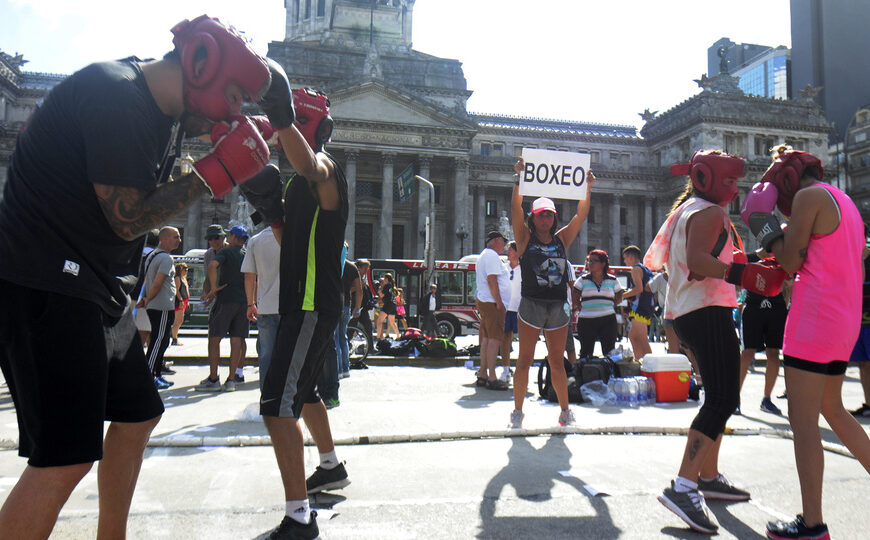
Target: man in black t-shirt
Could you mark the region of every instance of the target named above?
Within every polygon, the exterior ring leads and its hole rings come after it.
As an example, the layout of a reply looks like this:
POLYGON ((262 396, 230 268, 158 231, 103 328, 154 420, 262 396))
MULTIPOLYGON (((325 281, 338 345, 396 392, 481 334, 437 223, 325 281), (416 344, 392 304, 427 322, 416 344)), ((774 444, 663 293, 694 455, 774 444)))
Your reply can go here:
POLYGON ((337 459, 326 408, 315 387, 341 314, 341 258, 348 212, 348 186, 341 166, 322 148, 333 132, 328 100, 325 95, 309 90, 292 90, 281 66, 270 61, 273 82, 262 104, 272 126, 277 129, 281 145, 296 173, 283 187, 277 179, 270 180, 269 204, 260 204, 248 199, 262 216, 276 216, 268 220, 281 244, 279 309, 280 319, 273 356, 262 386, 260 411, 272 439, 285 493, 285 516, 274 533, 275 538, 314 538, 319 534, 314 512, 310 511, 308 494, 345 487, 350 483, 344 465, 337 459), (312 475, 303 482, 305 472, 302 431, 298 421, 302 417, 314 438, 320 457, 320 464, 312 475), (268 209, 283 195, 283 218, 268 209), (294 102, 298 119, 293 116, 294 102))
POLYGON ((239 115, 243 100, 257 100, 271 80, 264 59, 252 51, 241 35, 206 16, 173 27, 175 50, 157 62, 132 59, 88 65, 53 88, 16 141, 0 206, 0 298, 15 309, 0 310, 0 364, 16 407, 20 435, 19 454, 30 459, 26 468, 0 510, 0 538, 48 538, 71 491, 99 459, 100 512, 96 537, 122 538, 145 446, 164 409, 132 320, 130 292, 137 279, 145 232, 161 225, 208 192, 219 198, 261 170, 268 160, 268 147, 253 122, 239 115), (194 172, 165 184, 179 151, 182 135, 198 136, 212 129, 214 149, 193 165, 194 172), (21 257, 21 246, 39 245, 21 257), (204 37, 221 45, 207 48, 204 37), (104 421, 110 423, 103 440, 104 421))
MULTIPOLYGON (((207 270, 210 293, 206 299, 216 298, 209 314, 209 326, 208 349, 210 372, 208 377, 200 382, 195 390, 214 392, 235 390, 236 370, 241 365, 244 340, 248 337, 249 327, 244 280, 241 268, 245 253, 244 245, 249 235, 243 226, 233 226, 227 238, 228 245, 217 251, 207 270), (221 385, 218 373, 218 366, 220 358, 220 342, 225 335, 230 337, 230 369, 226 381, 221 385)), ((243 376, 240 382, 244 382, 243 376)))

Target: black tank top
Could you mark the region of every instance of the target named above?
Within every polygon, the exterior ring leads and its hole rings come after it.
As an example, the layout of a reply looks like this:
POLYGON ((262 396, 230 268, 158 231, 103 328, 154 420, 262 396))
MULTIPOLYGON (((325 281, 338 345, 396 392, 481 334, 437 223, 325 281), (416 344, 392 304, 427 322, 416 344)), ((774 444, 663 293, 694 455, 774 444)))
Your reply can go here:
POLYGON ((339 208, 330 212, 320 208, 305 178, 295 174, 285 185, 284 204, 285 213, 280 260, 280 297, 279 310, 282 314, 295 311, 315 311, 324 315, 339 316, 342 306, 342 254, 346 222, 348 218, 348 186, 342 169, 330 154, 326 154, 333 164, 340 198, 339 208))
POLYGON ((568 279, 567 260, 565 249, 560 239, 554 235, 550 243, 545 244, 541 242, 532 234, 526 249, 520 258, 520 265, 522 278, 521 297, 543 300, 556 300, 567 301, 567 283, 568 279))

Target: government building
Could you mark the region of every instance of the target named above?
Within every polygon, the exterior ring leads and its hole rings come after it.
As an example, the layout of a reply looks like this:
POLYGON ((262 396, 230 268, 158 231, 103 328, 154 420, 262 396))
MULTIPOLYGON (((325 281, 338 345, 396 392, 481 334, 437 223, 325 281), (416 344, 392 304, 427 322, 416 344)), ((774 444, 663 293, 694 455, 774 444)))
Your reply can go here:
MULTIPOLYGON (((476 114, 467 110, 468 89, 460 59, 438 58, 412 48, 413 0, 286 0, 286 39, 269 43, 268 55, 283 65, 294 87, 306 86, 328 94, 335 127, 328 149, 344 169, 349 183, 351 207, 346 236, 352 258, 422 258, 424 222, 430 207, 430 193, 414 181, 412 190, 399 189, 398 176, 420 175, 434 184, 435 221, 433 242, 437 259, 452 260, 481 251, 487 231, 505 227, 513 184, 513 166, 523 147, 589 153, 596 178, 589 218, 568 253, 573 262, 583 264, 588 249, 605 248, 618 263, 620 250, 631 243, 646 249, 687 179, 668 175, 669 164, 687 161, 696 149, 723 149, 747 158, 747 175, 740 183, 741 198, 731 207, 732 218, 751 248, 753 242, 739 219, 739 203, 770 163, 769 149, 782 141, 820 156, 828 169, 828 134, 832 127, 811 95, 790 99, 770 98, 744 94, 727 70, 712 77, 699 77, 700 93, 664 112, 643 111, 644 128, 561 119, 526 118, 505 110, 500 114, 476 114)), ((40 98, 61 76, 23 72, 21 58, 3 54, 0 60, 0 169, 3 181, 15 137, 40 98)), ((182 230, 185 250, 204 246, 203 234, 209 223, 248 223, 249 207, 234 191, 222 200, 203 199, 170 223, 182 230)), ((577 201, 555 201, 560 216, 572 217, 577 201)), ((293 172, 281 151, 272 152, 284 176, 293 172)), ((208 150, 203 144, 190 144, 184 151, 195 159, 208 150)))

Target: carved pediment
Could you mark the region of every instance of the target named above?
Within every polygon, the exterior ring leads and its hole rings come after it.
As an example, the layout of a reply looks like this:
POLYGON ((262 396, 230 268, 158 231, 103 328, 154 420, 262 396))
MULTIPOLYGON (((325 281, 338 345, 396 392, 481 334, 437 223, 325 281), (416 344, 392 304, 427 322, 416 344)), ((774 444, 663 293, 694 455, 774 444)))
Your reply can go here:
POLYGON ((330 93, 331 115, 338 120, 398 124, 406 126, 421 126, 431 128, 474 130, 476 126, 467 120, 457 118, 421 100, 401 93, 378 81, 370 81, 356 86, 340 90, 334 90, 330 93))

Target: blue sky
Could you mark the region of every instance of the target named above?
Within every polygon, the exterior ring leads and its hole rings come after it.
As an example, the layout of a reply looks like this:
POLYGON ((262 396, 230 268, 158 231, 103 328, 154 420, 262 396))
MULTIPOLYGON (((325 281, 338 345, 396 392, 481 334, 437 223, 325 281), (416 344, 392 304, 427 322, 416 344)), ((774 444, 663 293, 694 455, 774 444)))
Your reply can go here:
MULTIPOLYGON (((727 2, 704 0, 535 0, 417 0, 414 9, 413 48, 428 54, 461 60, 472 96, 467 107, 472 111, 641 126, 638 113, 646 109, 666 111, 700 90, 693 81, 706 71, 706 48, 724 36, 739 42, 790 46, 789 0, 731 0, 727 2)), ((264 53, 269 42, 284 38, 285 14, 283 0, 256 0, 249 2, 210 0, 128 2, 113 0, 0 0, 0 51, 25 54, 26 70, 69 74, 90 62, 127 56, 160 56, 171 47, 170 28, 180 20, 207 13, 233 24, 251 38, 255 49, 264 53)))

